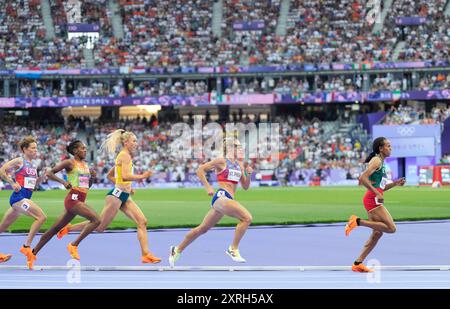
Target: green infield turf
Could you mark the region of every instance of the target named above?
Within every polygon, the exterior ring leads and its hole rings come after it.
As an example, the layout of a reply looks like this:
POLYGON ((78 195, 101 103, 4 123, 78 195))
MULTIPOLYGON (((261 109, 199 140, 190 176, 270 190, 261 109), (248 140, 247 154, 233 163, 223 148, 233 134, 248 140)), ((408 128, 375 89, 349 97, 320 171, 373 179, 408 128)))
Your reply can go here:
MULTIPOLYGON (((361 201, 365 190, 361 187, 306 187, 284 188, 255 188, 245 191, 239 189, 235 198, 253 214, 253 225, 339 222, 346 221, 351 214, 367 217, 361 201)), ((138 190, 133 198, 141 208, 147 217, 149 228, 191 227, 199 224, 210 207, 210 198, 203 189, 166 189, 160 190, 138 190)), ((395 220, 410 220, 441 219, 450 218, 450 188, 433 189, 428 187, 406 187, 395 188, 385 193, 385 205, 389 210, 395 220)), ((63 211, 63 202, 66 192, 61 191, 34 192, 33 200, 39 204, 47 215, 48 219, 42 229, 47 229, 63 211)), ((106 190, 94 190, 89 193, 87 203, 100 212, 103 206, 106 190)), ((121 212, 111 224, 110 229, 134 228, 134 224, 121 212)), ((26 217, 22 217, 9 228, 13 232, 27 231, 32 220, 26 217)), ((0 196, 0 216, 9 208, 9 196, 12 191, 1 191, 0 196)), ((230 218, 224 218, 219 225, 225 226, 234 225, 237 220, 230 218)), ((82 218, 76 218, 74 222, 79 222, 82 218)))

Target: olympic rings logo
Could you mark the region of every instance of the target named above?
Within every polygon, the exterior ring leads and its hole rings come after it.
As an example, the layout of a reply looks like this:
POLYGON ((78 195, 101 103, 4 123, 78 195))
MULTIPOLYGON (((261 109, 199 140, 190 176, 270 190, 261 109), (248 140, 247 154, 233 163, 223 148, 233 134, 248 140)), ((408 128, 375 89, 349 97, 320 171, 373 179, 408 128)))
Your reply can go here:
POLYGON ((397 128, 397 133, 401 136, 412 136, 415 132, 415 127, 411 126, 401 126, 397 128))

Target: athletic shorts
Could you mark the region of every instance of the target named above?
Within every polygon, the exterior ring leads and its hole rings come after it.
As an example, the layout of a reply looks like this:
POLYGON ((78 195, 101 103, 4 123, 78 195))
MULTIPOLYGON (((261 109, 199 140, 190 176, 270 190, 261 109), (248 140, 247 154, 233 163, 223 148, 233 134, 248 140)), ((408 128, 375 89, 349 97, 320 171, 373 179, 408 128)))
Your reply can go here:
POLYGON ((215 194, 212 199, 211 204, 211 206, 212 208, 217 199, 221 197, 225 197, 229 199, 233 200, 233 199, 232 195, 225 190, 223 189, 219 189, 215 194))
POLYGON ((130 193, 125 192, 120 189, 116 188, 111 189, 107 194, 107 196, 110 195, 115 197, 122 201, 122 204, 126 202, 129 198, 130 197, 130 193))
POLYGON ((13 204, 14 204, 24 199, 31 199, 33 191, 25 188, 21 188, 21 190, 17 192, 15 190, 12 194, 10 198, 10 205, 12 208, 13 204))
MULTIPOLYGON (((377 207, 381 206, 384 204, 379 202, 377 203, 376 199, 376 195, 371 191, 367 191, 363 199, 364 206, 367 212, 369 212, 377 207)), ((384 191, 380 188, 376 188, 376 190, 382 194, 383 194, 384 191)))
POLYGON ((84 203, 87 197, 87 193, 82 192, 77 190, 71 189, 67 195, 64 201, 64 206, 66 210, 69 210, 75 206, 78 202, 82 202, 84 203))

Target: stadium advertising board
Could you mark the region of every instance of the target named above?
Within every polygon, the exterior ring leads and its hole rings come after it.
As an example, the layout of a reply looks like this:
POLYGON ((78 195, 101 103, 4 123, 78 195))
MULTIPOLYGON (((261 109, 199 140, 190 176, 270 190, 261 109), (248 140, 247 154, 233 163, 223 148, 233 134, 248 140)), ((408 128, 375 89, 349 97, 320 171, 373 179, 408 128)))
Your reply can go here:
POLYGON ((373 128, 373 138, 383 136, 391 140, 393 149, 391 157, 397 158, 410 157, 415 157, 432 156, 436 158, 436 161, 441 155, 440 142, 441 134, 439 125, 375 125, 373 128))
POLYGON ((236 31, 244 31, 263 30, 265 27, 265 22, 261 20, 262 21, 255 21, 243 22, 245 21, 239 22, 235 22, 233 25, 233 29, 236 31))
POLYGON ((100 30, 100 25, 96 24, 88 24, 82 23, 79 23, 75 24, 68 24, 67 27, 67 31, 70 32, 79 32, 83 33, 90 32, 99 32, 100 30))

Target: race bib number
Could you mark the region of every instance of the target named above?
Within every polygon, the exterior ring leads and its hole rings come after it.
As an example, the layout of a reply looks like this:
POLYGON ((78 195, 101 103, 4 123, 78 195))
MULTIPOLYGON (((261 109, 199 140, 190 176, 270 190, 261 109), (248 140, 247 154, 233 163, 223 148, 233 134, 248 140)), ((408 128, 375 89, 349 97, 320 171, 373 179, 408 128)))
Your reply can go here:
POLYGON ((380 188, 384 190, 387 184, 391 183, 392 182, 388 179, 384 177, 383 177, 380 183, 380 188))
POLYGON ((77 201, 78 199, 78 194, 72 194, 71 200, 72 199, 73 201, 77 201))
POLYGON ((24 188, 33 190, 35 188, 36 184, 36 178, 30 177, 25 177, 24 180, 24 188))
POLYGON ((30 205, 26 202, 24 202, 21 206, 21 207, 24 211, 28 211, 30 207, 30 205))
POLYGON ((377 199, 379 198, 374 198, 375 200, 375 204, 378 205, 383 205, 383 203, 382 202, 377 199))
POLYGON ((113 193, 112 191, 112 195, 118 198, 120 198, 120 196, 123 191, 117 188, 114 188, 113 193))
POLYGON ((80 175, 79 178, 79 187, 82 188, 89 188, 89 183, 90 177, 88 176, 82 175, 84 176, 80 175))
POLYGON ((228 175, 228 180, 238 182, 241 178, 242 174, 241 171, 237 170, 234 170, 230 169, 228 175))

